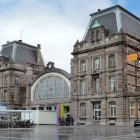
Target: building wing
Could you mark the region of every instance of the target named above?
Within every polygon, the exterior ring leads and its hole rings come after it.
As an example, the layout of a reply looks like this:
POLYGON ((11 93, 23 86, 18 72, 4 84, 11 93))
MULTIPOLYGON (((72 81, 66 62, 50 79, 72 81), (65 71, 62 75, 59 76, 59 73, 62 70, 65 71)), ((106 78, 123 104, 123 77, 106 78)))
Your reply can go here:
POLYGON ((93 27, 93 23, 94 25, 97 20, 101 25, 102 27, 103 25, 105 29, 108 30, 108 35, 111 35, 119 33, 122 30, 129 33, 130 34, 134 35, 139 38, 140 36, 139 31, 140 33, 139 23, 140 25, 140 19, 125 9, 118 5, 102 10, 98 10, 98 12, 89 15, 91 16, 88 27, 87 28, 86 32, 83 39, 85 41, 89 40, 88 39, 89 33, 90 35, 89 30, 93 27))

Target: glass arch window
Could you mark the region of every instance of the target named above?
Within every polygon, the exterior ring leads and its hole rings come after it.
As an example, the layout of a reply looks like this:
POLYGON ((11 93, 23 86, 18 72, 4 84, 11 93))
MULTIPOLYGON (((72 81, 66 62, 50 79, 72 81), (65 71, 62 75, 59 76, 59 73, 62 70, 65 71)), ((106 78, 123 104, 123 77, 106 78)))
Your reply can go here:
POLYGON ((43 79, 39 82, 35 88, 34 92, 34 96, 33 99, 36 100, 42 100, 50 98, 68 97, 69 97, 69 88, 67 84, 62 78, 54 76, 50 76, 52 77, 47 77, 43 79))

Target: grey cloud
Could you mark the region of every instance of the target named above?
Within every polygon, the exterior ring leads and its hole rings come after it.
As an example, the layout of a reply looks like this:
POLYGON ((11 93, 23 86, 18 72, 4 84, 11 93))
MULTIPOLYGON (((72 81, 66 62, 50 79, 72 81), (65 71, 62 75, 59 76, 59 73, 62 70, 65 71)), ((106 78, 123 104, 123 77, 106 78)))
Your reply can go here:
POLYGON ((4 44, 7 40, 11 41, 20 39, 22 29, 22 37, 23 41, 33 45, 40 43, 42 46, 42 51, 45 62, 54 61, 57 67, 62 68, 70 72, 70 59, 72 58, 71 54, 73 46, 77 39, 81 40, 83 36, 87 26, 89 19, 89 14, 95 12, 98 8, 103 9, 112 5, 113 3, 109 0, 60 0, 58 4, 54 3, 57 1, 53 0, 52 2, 48 1, 40 2, 43 0, 19 0, 17 4, 13 7, 6 11, 0 14, 2 22, 0 22, 0 30, 3 34, 0 39, 0 44, 4 44))

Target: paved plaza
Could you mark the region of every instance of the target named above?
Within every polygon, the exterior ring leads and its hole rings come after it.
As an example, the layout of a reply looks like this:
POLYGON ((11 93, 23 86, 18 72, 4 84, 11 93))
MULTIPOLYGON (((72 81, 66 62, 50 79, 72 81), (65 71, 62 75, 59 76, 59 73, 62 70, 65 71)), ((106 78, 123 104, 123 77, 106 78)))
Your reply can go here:
POLYGON ((128 127, 106 126, 91 126, 93 127, 86 126, 82 126, 76 127, 78 126, 68 127, 52 126, 48 126, 44 125, 46 126, 37 126, 34 128, 12 128, 0 129, 0 140, 140 140, 140 128, 128 127))

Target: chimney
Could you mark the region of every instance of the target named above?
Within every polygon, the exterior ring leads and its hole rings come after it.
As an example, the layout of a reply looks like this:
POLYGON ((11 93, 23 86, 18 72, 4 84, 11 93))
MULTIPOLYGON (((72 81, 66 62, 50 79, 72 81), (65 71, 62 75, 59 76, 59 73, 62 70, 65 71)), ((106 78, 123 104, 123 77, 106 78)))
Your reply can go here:
POLYGON ((41 48, 41 44, 37 44, 37 48, 41 48))
POLYGON ((41 48, 41 44, 37 44, 36 59, 38 65, 39 64, 41 63, 41 50, 40 52, 41 48))

